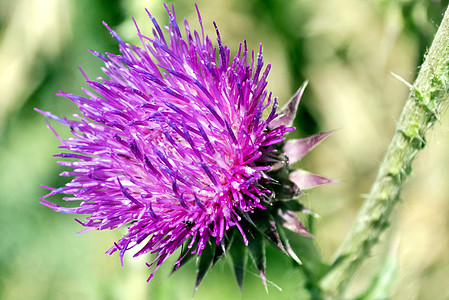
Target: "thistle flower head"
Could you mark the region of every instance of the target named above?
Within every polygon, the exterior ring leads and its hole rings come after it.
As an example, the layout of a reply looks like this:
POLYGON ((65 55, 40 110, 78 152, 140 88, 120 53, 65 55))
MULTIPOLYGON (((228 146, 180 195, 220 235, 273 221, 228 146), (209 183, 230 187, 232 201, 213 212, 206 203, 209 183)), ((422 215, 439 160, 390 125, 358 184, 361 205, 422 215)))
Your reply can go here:
MULTIPOLYGON (((151 13, 147 13, 154 26, 153 37, 147 37, 136 27, 142 46, 138 47, 126 43, 105 24, 119 44, 120 55, 91 52, 104 61, 106 78, 86 79, 91 90, 84 90, 85 95, 81 96, 59 92, 60 96, 67 97, 77 105, 81 113, 71 120, 56 116, 48 112, 38 111, 70 128, 73 137, 66 139, 59 138, 66 152, 54 156, 73 159, 58 162, 73 169, 60 175, 74 178, 62 188, 52 189, 40 202, 58 212, 87 215, 80 223, 89 229, 113 229, 127 226, 127 233, 106 252, 111 254, 117 251, 123 260, 124 253, 134 248, 134 257, 151 252, 156 258, 147 266, 154 267, 149 279, 165 260, 179 248, 183 249, 175 268, 192 256, 201 254, 197 286, 207 270, 232 245, 253 243, 252 257, 263 249, 263 245, 254 247, 258 236, 266 236, 291 255, 277 233, 276 224, 281 224, 299 233, 307 235, 307 231, 292 211, 302 207, 278 198, 284 193, 290 199, 298 196, 300 189, 327 182, 327 179, 306 173, 287 172, 287 176, 279 176, 287 168, 287 161, 282 149, 299 159, 298 148, 304 154, 327 134, 283 144, 285 134, 295 129, 291 125, 300 96, 296 95, 279 116, 276 112, 278 100, 265 90, 271 65, 264 66, 261 47, 257 54, 248 52, 246 42, 242 43, 234 57, 222 41, 216 25, 216 44, 205 33, 198 13, 202 33, 191 31, 186 20, 182 30, 177 24, 174 11, 167 9, 170 20, 166 37, 151 13), (47 197, 58 193, 66 194, 65 201, 80 201, 77 207, 63 207, 48 201, 47 197)), ((264 280, 264 260, 254 260, 264 280)))

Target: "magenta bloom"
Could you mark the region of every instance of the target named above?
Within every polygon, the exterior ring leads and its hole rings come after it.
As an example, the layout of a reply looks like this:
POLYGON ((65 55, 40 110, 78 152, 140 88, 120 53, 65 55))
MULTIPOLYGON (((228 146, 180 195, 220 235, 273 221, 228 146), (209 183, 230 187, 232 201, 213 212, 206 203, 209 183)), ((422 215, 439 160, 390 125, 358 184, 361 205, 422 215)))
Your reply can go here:
MULTIPOLYGON (((276 189, 281 189, 291 198, 299 196, 299 188, 294 182, 306 182, 307 188, 330 180, 307 173, 291 173, 291 179, 275 178, 281 169, 286 169, 287 161, 282 149, 285 134, 295 129, 291 125, 300 94, 280 116, 276 113, 277 99, 265 90, 271 65, 264 66, 261 46, 258 54, 248 53, 246 43, 242 43, 235 57, 231 57, 230 51, 222 42, 217 28, 217 46, 203 33, 191 32, 186 20, 183 34, 176 22, 174 12, 167 9, 170 19, 167 38, 152 15, 147 13, 154 25, 153 38, 142 35, 136 25, 143 47, 126 44, 113 30, 108 28, 119 43, 121 55, 92 53, 104 61, 106 79, 86 80, 94 92, 86 90, 84 96, 59 93, 76 103, 82 115, 74 115, 74 121, 58 117, 47 112, 38 111, 70 128, 73 137, 66 140, 60 138, 63 148, 69 151, 54 156, 72 159, 59 163, 74 169, 60 174, 74 178, 62 188, 54 189, 44 198, 59 193, 70 195, 63 200, 80 202, 78 207, 65 208, 43 199, 41 203, 59 212, 88 215, 80 223, 89 229, 111 229, 127 226, 128 232, 107 253, 119 251, 121 259, 128 250, 135 248, 134 256, 150 253, 157 255, 149 266, 154 266, 151 277, 163 262, 180 247, 184 246, 176 267, 186 258, 207 251, 213 253, 209 266, 226 250, 228 245, 239 236, 245 246, 258 235, 268 232, 269 228, 255 228, 259 214, 273 213, 273 207, 277 207, 276 215, 286 227, 303 234, 308 234, 293 212, 273 204, 279 200, 274 193, 276 189)), ((326 135, 315 136, 315 140, 299 140, 285 151, 296 153, 294 149, 302 147, 304 154, 326 135)), ((198 274, 199 282, 205 274, 198 274)), ((259 269, 263 273, 263 264, 259 269)))

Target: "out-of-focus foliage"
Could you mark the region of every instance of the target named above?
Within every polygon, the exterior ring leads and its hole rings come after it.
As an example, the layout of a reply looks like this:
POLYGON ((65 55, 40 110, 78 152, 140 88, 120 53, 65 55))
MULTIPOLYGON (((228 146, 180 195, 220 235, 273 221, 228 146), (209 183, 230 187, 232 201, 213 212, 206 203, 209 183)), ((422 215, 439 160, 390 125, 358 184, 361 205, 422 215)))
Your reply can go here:
MULTIPOLYGON (((92 232, 75 236, 82 228, 70 216, 56 213, 38 204, 38 198, 46 193, 39 185, 60 186, 64 180, 55 175, 63 170, 51 155, 56 153, 59 142, 45 126, 44 118, 33 111, 33 106, 69 117, 76 109, 68 100, 54 96, 59 89, 78 94, 85 80, 76 66, 80 65, 90 77, 101 76, 102 62, 86 50, 117 53, 119 47, 100 21, 105 21, 129 42, 139 43, 131 17, 135 17, 143 32, 150 34, 151 27, 144 10, 146 6, 163 25, 167 20, 161 1, 3 0, 0 5, 0 172, 0 299, 191 299, 194 283, 194 261, 168 278, 171 268, 168 263, 148 285, 145 280, 149 273, 142 260, 128 257, 123 268, 117 256, 110 257, 103 254, 121 232, 92 232)), ((214 37, 213 20, 217 22, 224 41, 234 50, 245 37, 253 50, 263 43, 265 60, 273 65, 268 87, 285 102, 306 78, 310 83, 302 101, 296 124, 298 128, 296 137, 338 128, 336 133, 306 158, 303 167, 340 180, 340 183, 311 192, 303 198, 311 209, 321 216, 313 222, 316 244, 327 262, 350 227, 375 175, 380 160, 391 137, 402 106, 408 94, 408 87, 392 76, 392 71, 411 83, 448 2, 430 1, 285 0, 198 1, 207 33, 214 37)), ((443 115, 440 124, 431 132, 428 146, 415 163, 413 179, 409 183, 390 229, 361 271, 357 273, 350 288, 353 295, 358 295, 370 288, 362 299, 374 299, 386 289, 392 289, 392 299, 443 299, 449 296, 444 290, 449 272, 449 184, 449 124, 448 117, 443 115)), ((267 276, 270 294, 266 294, 255 268, 249 267, 243 283, 242 299, 307 299, 306 287, 321 271, 310 238, 292 243, 305 264, 301 268, 273 247, 267 249, 267 276)), ((230 261, 219 264, 208 274, 194 299, 228 299, 241 297, 235 284, 230 261)), ((197 17, 193 1, 166 1, 175 5, 178 19, 188 18, 192 27, 197 17)), ((57 131, 63 129, 52 123, 57 131)))

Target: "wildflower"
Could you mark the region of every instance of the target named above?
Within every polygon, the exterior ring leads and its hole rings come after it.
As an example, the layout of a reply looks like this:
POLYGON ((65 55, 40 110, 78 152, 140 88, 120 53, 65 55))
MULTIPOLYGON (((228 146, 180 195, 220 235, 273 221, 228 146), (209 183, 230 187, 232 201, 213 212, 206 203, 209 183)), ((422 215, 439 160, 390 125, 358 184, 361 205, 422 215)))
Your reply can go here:
MULTIPOLYGON (((214 45, 209 37, 205 36, 200 15, 198 15, 202 33, 191 32, 186 20, 184 39, 173 13, 166 6, 170 21, 167 38, 152 15, 147 12, 154 26, 152 39, 143 35, 135 24, 143 48, 125 43, 116 33, 105 24, 119 43, 121 55, 92 53, 105 62, 104 72, 108 79, 85 80, 94 91, 84 90, 86 96, 58 93, 76 103, 82 115, 74 115, 74 121, 39 110, 44 115, 69 127, 73 137, 64 140, 55 132, 66 152, 54 156, 69 159, 58 163, 73 169, 60 175, 74 178, 62 188, 52 189, 40 202, 58 212, 87 215, 83 221, 76 220, 90 230, 116 229, 126 225, 127 233, 108 250, 108 255, 118 251, 121 259, 128 250, 136 248, 135 256, 153 252, 156 256, 148 267, 154 267, 148 281, 165 260, 178 249, 182 248, 180 257, 175 264, 175 269, 195 255, 200 256, 197 280, 197 287, 207 271, 224 252, 230 252, 236 266, 246 262, 246 256, 239 253, 247 245, 264 281, 265 277, 264 236, 273 241, 288 254, 296 256, 278 233, 278 224, 304 235, 310 235, 293 211, 303 208, 296 200, 301 190, 330 180, 307 173, 289 173, 287 158, 282 152, 281 146, 297 160, 326 135, 283 143, 285 134, 295 129, 291 126, 304 86, 280 114, 276 113, 277 99, 265 90, 270 66, 263 68, 262 47, 256 57, 248 53, 246 42, 242 43, 235 58, 231 58, 230 51, 223 42, 215 25, 218 45, 214 45), (79 206, 67 208, 50 202, 46 198, 56 194, 66 194, 65 201, 81 201, 79 206)), ((235 272, 240 285, 244 270, 235 272)))

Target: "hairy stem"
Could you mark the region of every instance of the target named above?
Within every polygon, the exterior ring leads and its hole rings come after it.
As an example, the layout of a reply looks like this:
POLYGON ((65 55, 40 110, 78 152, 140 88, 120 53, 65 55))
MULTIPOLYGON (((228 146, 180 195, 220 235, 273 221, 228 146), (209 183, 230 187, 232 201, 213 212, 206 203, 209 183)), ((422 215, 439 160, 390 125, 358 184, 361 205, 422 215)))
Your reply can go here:
POLYGON ((449 8, 445 14, 443 20, 422 66, 405 105, 399 122, 370 193, 359 214, 355 224, 340 247, 335 260, 329 271, 323 278, 320 284, 324 296, 331 299, 341 299, 347 284, 364 259, 368 257, 371 248, 377 243, 382 232, 388 227, 390 215, 395 205, 399 202, 401 190, 412 169, 412 163, 416 155, 425 145, 425 132, 438 120, 442 102, 448 97, 449 71, 449 8))

